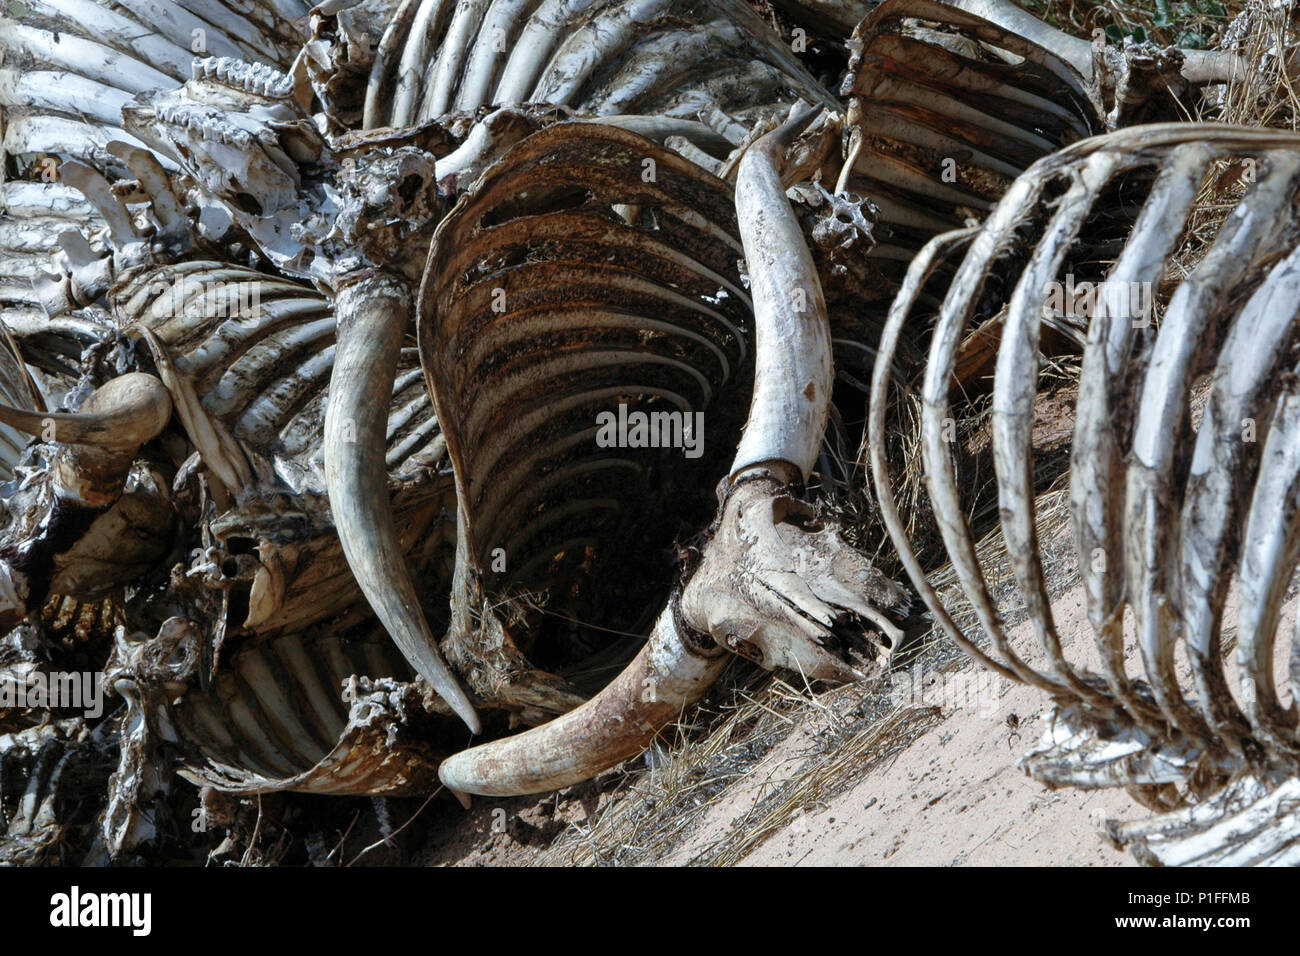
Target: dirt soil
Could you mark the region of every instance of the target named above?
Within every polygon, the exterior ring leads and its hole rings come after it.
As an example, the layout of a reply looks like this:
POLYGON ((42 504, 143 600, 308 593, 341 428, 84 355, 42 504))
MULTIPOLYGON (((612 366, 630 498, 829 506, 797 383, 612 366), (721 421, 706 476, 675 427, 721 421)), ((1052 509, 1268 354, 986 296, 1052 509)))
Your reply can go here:
MULTIPOLYGON (((936 670, 923 659, 903 676, 894 675, 889 693, 894 715, 913 713, 922 718, 922 727, 887 759, 875 761, 853 785, 830 797, 799 808, 736 861, 743 865, 970 865, 1129 866, 1133 858, 1107 844, 1099 829, 1105 819, 1131 819, 1146 812, 1121 791, 1051 791, 1019 770, 1015 760, 1041 735, 1043 698, 1036 692, 969 666, 936 670)), ((434 865, 527 865, 568 863, 563 848, 611 806, 613 786, 607 778, 540 799, 478 800, 466 816, 452 815, 430 833, 422 863, 434 865)), ((798 724, 703 811, 684 838, 649 862, 675 866, 708 861, 720 844, 735 840, 738 828, 754 827, 774 792, 797 778, 833 716, 829 710, 807 708, 798 724)), ((1061 633, 1068 644, 1091 635, 1082 611, 1082 590, 1076 587, 1061 595, 1054 604, 1061 633)), ((844 700, 861 700, 867 691, 848 687, 844 700)), ((1029 637, 1026 623, 1013 630, 1013 638, 1029 637)))
MULTIPOLYGON (((933 635, 913 659, 877 681, 813 694, 776 682, 733 685, 731 704, 713 702, 713 716, 697 722, 705 725, 592 782, 540 798, 476 799, 469 812, 443 807, 429 823, 417 861, 426 865, 873 865, 1132 866, 1134 858, 1108 844, 1101 830, 1105 821, 1150 815, 1123 791, 1050 790, 1021 772, 1016 761, 1041 738, 1048 701, 1041 693, 981 670, 948 642, 933 635)), ((1057 626, 1068 656, 1086 666, 1094 664, 1091 629, 1084 612, 1060 490, 1053 509, 1041 497, 1040 533, 1057 626)), ((1033 443, 1043 455, 1069 440, 1074 395, 1041 397, 1033 443)), ((1006 574, 993 573, 989 581, 1016 647, 1036 641, 1006 574)), ((1004 555, 995 546, 992 563, 1005 571, 1004 555)))

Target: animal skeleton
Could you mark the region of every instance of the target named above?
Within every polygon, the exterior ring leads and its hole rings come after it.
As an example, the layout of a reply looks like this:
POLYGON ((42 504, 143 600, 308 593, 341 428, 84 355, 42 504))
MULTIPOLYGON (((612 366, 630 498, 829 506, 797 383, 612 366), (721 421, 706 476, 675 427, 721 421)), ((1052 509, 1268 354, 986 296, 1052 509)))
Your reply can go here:
MULTIPOLYGON (((877 491, 890 532, 922 596, 946 631, 984 665, 1045 690, 1058 705, 1041 746, 1023 760, 1027 772, 1051 786, 1125 787, 1163 815, 1137 824, 1111 824, 1111 835, 1149 861, 1167 864, 1295 864, 1300 843, 1292 815, 1298 751, 1295 707, 1281 702, 1277 682, 1287 665, 1275 656, 1284 598, 1297 564, 1294 353, 1297 324, 1297 191, 1300 187, 1300 135, 1232 126, 1172 124, 1141 127, 1083 141, 1035 164, 1015 183, 982 227, 936 236, 912 265, 891 313, 873 383, 871 448, 877 491), (1112 214, 1118 194, 1138 208, 1096 296, 1080 378, 1070 469, 1070 509, 1087 614, 1096 636, 1097 672, 1081 668, 1055 626, 1035 526, 1031 445, 1041 317, 1049 287, 1088 262, 1074 244, 1094 216, 1112 214), (958 500, 951 442, 944 436, 953 363, 982 291, 998 280, 1011 256, 1024 267, 990 308, 1000 311, 1001 333, 993 397, 992 432, 1002 529, 1015 577, 1042 649, 1037 666, 1008 640, 958 500), (926 482, 949 555, 991 648, 976 645, 960 631, 921 573, 896 509, 883 447, 883 409, 890 355, 922 287, 941 260, 968 248, 943 298, 923 388, 926 482), (1169 261, 1182 248, 1197 194, 1233 163, 1247 171, 1246 187, 1191 272, 1179 277, 1169 261), (1238 693, 1233 694, 1224 664, 1223 637, 1236 632, 1238 693), (1146 679, 1138 679, 1126 666, 1125 611, 1146 679), (1159 328, 1134 289, 1157 289, 1159 328), (1235 576, 1236 614, 1227 610, 1235 576)), ((1289 673, 1291 695, 1298 689, 1294 648, 1289 673)))
MULTIPOLYGON (((854 30, 847 110, 739 0, 327 2, 309 10, 295 0, 179 0, 173 5, 35 0, 29 21, 0 20, 4 154, 32 178, 6 182, 0 295, 10 341, 0 356, 0 451, 15 482, 0 558, 0 599, 11 631, 0 664, 33 664, 57 601, 89 601, 112 627, 109 679, 126 704, 99 854, 124 855, 156 837, 144 808, 162 797, 173 765, 192 781, 229 792, 408 793, 428 791, 435 773, 455 792, 539 792, 584 780, 638 752, 717 678, 728 651, 813 678, 844 679, 879 671, 900 639, 907 599, 801 494, 818 465, 844 351, 861 356, 908 259, 933 236, 984 212, 1033 161, 1088 135, 1168 109, 1158 90, 1226 79, 1242 69, 1231 54, 1095 50, 998 1, 889 0, 854 30), (619 403, 650 411, 707 412, 703 458, 687 462, 664 449, 600 448, 592 439, 597 413, 619 403), (556 632, 560 617, 650 637, 603 689, 579 678, 626 662, 626 647, 556 632), (490 708, 534 729, 457 753, 456 718, 477 734, 490 708), (950 156, 965 156, 957 182, 935 181, 934 170, 950 156), (680 568, 670 546, 707 528, 680 568)), ((72 722, 52 736, 24 729, 0 753, 74 753, 94 730, 72 722)), ((38 855, 55 785, 42 771, 22 822, 23 852, 38 855)), ((851 5, 820 4, 812 21, 843 25, 851 5)))

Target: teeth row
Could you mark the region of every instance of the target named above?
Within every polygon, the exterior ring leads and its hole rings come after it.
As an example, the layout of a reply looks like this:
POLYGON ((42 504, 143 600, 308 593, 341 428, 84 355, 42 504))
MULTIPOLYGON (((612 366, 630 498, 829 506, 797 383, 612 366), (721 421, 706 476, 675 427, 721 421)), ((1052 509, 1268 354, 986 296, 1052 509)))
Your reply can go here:
POLYGON ((286 98, 293 92, 293 82, 291 77, 264 63, 252 63, 229 57, 196 58, 193 62, 193 79, 215 79, 232 88, 270 98, 286 98))
POLYGON ((182 127, 198 135, 205 140, 214 140, 229 145, 246 148, 252 145, 254 138, 251 132, 240 128, 213 113, 198 111, 191 107, 180 105, 165 105, 157 107, 156 114, 157 121, 169 127, 182 127))

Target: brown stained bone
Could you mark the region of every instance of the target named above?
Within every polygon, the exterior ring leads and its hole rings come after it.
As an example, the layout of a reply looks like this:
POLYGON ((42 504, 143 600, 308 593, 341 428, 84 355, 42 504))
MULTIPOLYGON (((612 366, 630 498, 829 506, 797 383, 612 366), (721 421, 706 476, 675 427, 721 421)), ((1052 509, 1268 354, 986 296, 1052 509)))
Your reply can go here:
MULTIPOLYGON (((664 724, 703 693, 721 668, 713 650, 719 645, 773 667, 791 667, 810 679, 847 679, 875 672, 902 634, 872 602, 874 598, 895 611, 904 602, 901 590, 840 540, 835 529, 796 520, 809 515, 788 492, 812 471, 829 404, 831 369, 829 326, 815 270, 783 188, 782 173, 795 177, 785 151, 804 156, 796 140, 816 114, 808 109, 751 146, 737 173, 737 218, 754 296, 755 368, 748 418, 727 478, 722 511, 682 592, 680 605, 671 597, 647 645, 619 677, 583 706, 529 732, 453 755, 440 769, 441 780, 456 791, 499 795, 545 791, 588 778, 643 749, 664 724), (867 622, 887 634, 879 643, 865 637, 867 622)), ((473 461, 473 451, 460 447, 459 416, 446 405, 456 378, 446 359, 459 354, 442 344, 451 330, 435 321, 421 339, 455 462, 473 461)), ((459 470, 463 528, 474 529, 475 472, 459 470)), ((587 138, 623 145, 625 138, 576 126, 575 143, 587 138)), ((562 139, 564 126, 533 138, 545 145, 562 139)), ((467 534, 459 551, 463 569, 472 568, 467 534)), ((487 204, 467 198, 474 222, 487 204)))
MULTIPOLYGON (((637 135, 609 125, 556 124, 517 145, 468 192, 439 228, 420 293, 420 346, 426 377, 444 428, 457 483, 460 540, 445 650, 477 694, 520 707, 567 710, 576 702, 571 687, 531 665, 524 654, 545 619, 534 612, 511 620, 512 598, 549 593, 554 612, 582 622, 634 600, 662 600, 672 582, 671 537, 686 515, 708 513, 711 488, 735 439, 735 408, 747 395, 752 347, 748 301, 736 264, 741 251, 729 188, 694 164, 637 135), (703 456, 693 460, 675 448, 601 448, 596 441, 598 416, 623 406, 642 411, 704 412, 703 456), (591 575, 602 567, 619 573, 591 575)), ((635 623, 605 616, 603 626, 626 631, 635 623)))
MULTIPOLYGON (((1092 100, 1083 74, 1044 39, 1006 28, 960 8, 930 0, 887 0, 858 26, 849 42, 853 55, 841 93, 847 98, 848 158, 839 186, 868 197, 880 210, 872 255, 896 282, 906 264, 929 238, 984 216, 1021 172, 1047 154, 1105 128, 1102 113, 1092 100)), ((1024 15, 1052 35, 1057 32, 1024 15)))
POLYGON ((344 634, 326 626, 254 643, 233 653, 209 687, 196 686, 194 678, 201 665, 203 634, 193 623, 177 618, 166 620, 155 636, 122 634, 107 668, 108 682, 127 703, 123 724, 123 749, 103 829, 112 854, 118 855, 152 839, 150 816, 142 811, 168 790, 173 769, 193 784, 246 795, 286 791, 327 795, 418 795, 434 788, 440 753, 431 741, 455 719, 449 708, 418 683, 394 646, 374 624, 344 634))

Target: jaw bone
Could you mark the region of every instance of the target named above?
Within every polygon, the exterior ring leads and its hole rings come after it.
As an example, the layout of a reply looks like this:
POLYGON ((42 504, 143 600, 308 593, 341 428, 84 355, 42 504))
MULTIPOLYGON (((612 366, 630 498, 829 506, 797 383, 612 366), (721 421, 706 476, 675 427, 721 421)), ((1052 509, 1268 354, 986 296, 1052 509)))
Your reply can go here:
POLYGON ((1037 164, 1018 180, 982 228, 937 239, 916 264, 894 307, 873 384, 871 445, 878 491, 893 538, 926 602, 949 635, 970 647, 925 581, 892 504, 892 488, 884 459, 883 408, 893 344, 940 249, 970 247, 943 301, 924 386, 926 481, 949 555, 992 646, 975 651, 982 662, 1046 690, 1060 707, 1041 749, 1025 759, 1028 771, 1053 786, 1123 786, 1172 814, 1148 826, 1116 829, 1123 839, 1152 840, 1145 858, 1210 862, 1224 855, 1211 826, 1224 821, 1183 801, 1208 797, 1238 773, 1258 780, 1251 800, 1216 798, 1223 813, 1240 812, 1243 832, 1257 835, 1240 860, 1293 859, 1295 834, 1273 844, 1258 832, 1273 787, 1291 786, 1299 748, 1294 707, 1281 706, 1274 676, 1280 606, 1297 561, 1294 374, 1287 364, 1300 324, 1297 302, 1296 196, 1300 189, 1300 139, 1294 133, 1206 124, 1168 124, 1134 129, 1085 141, 1037 164), (1035 530, 1030 446, 1041 318, 1048 287, 1078 267, 1069 253, 1108 189, 1126 182, 1146 195, 1095 301, 1081 376, 1070 472, 1070 504, 1089 620, 1095 633, 1101 674, 1088 673, 1070 661, 1053 619, 1035 530), (954 358, 977 299, 998 271, 997 255, 1018 244, 1029 258, 1008 300, 994 386, 993 439, 1003 536, 1047 666, 1037 667, 1007 639, 958 502, 951 447, 943 438, 954 358), (1243 194, 1185 280, 1168 279, 1198 193, 1226 167, 1252 170, 1243 194), (1224 668, 1221 634, 1236 623, 1240 688, 1234 694, 1224 668), (1125 668, 1125 609, 1132 612, 1144 680, 1125 668), (1189 409, 1198 381, 1209 375, 1208 405, 1197 430, 1191 429, 1189 409), (1241 594, 1235 623, 1224 613, 1234 574, 1241 594), (1158 333, 1152 333, 1151 301, 1163 308, 1158 333), (1189 667, 1175 666, 1180 645, 1189 667))
POLYGON ((97 167, 122 170, 121 162, 105 148, 110 141, 157 149, 161 161, 173 170, 177 158, 156 142, 143 142, 125 131, 121 109, 135 93, 172 87, 186 79, 195 54, 256 60, 287 69, 304 38, 293 22, 302 20, 307 8, 297 0, 288 0, 277 9, 256 3, 203 2, 154 3, 147 0, 130 0, 110 6, 95 0, 69 0, 56 4, 41 4, 40 18, 31 23, 0 17, 0 46, 14 53, 12 66, 0 66, 0 105, 7 111, 1 151, 23 163, 49 154, 79 159, 97 167), (23 67, 15 67, 21 55, 23 67), (285 18, 290 7, 293 19, 285 18))

